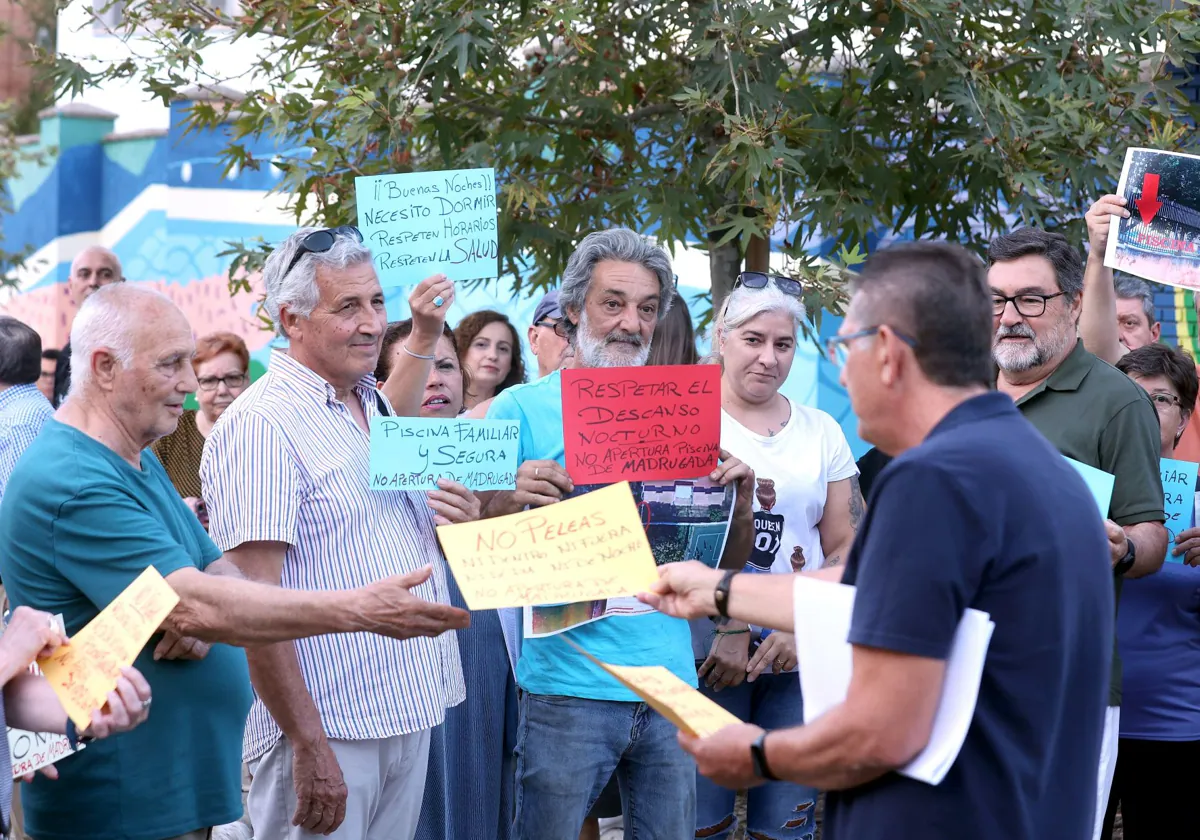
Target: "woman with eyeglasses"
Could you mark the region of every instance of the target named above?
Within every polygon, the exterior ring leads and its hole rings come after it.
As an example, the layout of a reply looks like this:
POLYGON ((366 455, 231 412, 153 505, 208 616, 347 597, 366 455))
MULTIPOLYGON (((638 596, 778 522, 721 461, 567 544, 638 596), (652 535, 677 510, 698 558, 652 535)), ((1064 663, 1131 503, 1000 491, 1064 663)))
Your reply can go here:
MULTIPOLYGON (((1110 837, 1117 807, 1122 811, 1125 840, 1152 840, 1189 835, 1200 820, 1200 804, 1192 792, 1191 778, 1181 768, 1194 766, 1200 758, 1200 570, 1184 562, 1200 563, 1200 529, 1166 523, 1176 542, 1175 552, 1154 575, 1124 581, 1116 629, 1120 656, 1123 664, 1120 727, 1116 765, 1102 837, 1110 837)), ((1175 448, 1192 416, 1200 387, 1193 359, 1175 349, 1155 342, 1126 353, 1115 366, 1144 388, 1155 405, 1162 431, 1162 458, 1175 458, 1175 448)))
MULTIPOLYGON (((722 446, 752 467, 756 478, 754 513, 755 539, 746 572, 788 574, 842 563, 847 557, 863 508, 853 456, 839 424, 825 412, 799 405, 780 393, 795 358, 798 334, 805 316, 800 284, 795 279, 747 271, 741 274, 716 319, 713 334, 713 357, 721 364, 722 446)), ((794 636, 730 621, 719 626, 706 619, 691 623, 701 691, 742 720, 770 729, 799 725, 803 718, 794 636)), ((785 782, 770 781, 749 790, 745 835, 800 839, 812 835, 817 790, 785 782)), ((734 793, 697 774, 697 837, 728 838, 738 828, 734 813, 734 793)))
POLYGON ((208 519, 202 498, 199 470, 204 444, 218 418, 246 388, 249 382, 249 352, 242 338, 230 332, 217 332, 198 338, 192 363, 198 381, 197 398, 200 410, 184 412, 175 431, 152 444, 152 450, 158 457, 177 491, 207 529, 208 519))

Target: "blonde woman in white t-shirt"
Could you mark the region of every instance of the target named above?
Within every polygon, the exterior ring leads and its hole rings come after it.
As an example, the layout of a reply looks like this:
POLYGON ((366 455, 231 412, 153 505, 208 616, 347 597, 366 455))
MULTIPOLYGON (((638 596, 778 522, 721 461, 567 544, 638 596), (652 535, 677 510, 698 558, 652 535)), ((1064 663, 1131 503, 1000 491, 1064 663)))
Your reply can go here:
MULTIPOLYGON (((739 276, 714 325, 714 355, 722 366, 722 446, 750 465, 756 474, 755 544, 745 570, 766 573, 789 573, 839 564, 846 558, 864 509, 854 458, 839 424, 825 412, 796 404, 778 392, 791 370, 804 311, 799 283, 789 278, 747 271, 739 276)), ((706 620, 693 623, 701 691, 741 719, 771 730, 804 722, 793 635, 730 622, 720 627, 706 620)), ((810 839, 814 834, 813 814, 817 791, 785 782, 768 782, 749 791, 746 835, 810 839)), ((724 838, 734 836, 734 793, 697 775, 697 836, 724 838)))

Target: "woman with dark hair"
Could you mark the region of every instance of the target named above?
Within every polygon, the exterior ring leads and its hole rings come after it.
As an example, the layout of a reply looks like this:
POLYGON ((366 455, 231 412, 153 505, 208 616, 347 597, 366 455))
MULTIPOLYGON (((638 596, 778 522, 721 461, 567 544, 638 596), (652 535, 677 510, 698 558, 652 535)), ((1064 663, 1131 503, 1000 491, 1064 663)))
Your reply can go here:
POLYGON ((455 330, 460 362, 470 378, 472 388, 466 393, 465 406, 468 410, 495 396, 510 386, 526 382, 519 335, 507 317, 493 310, 480 310, 463 318, 455 330))
POLYGON ((699 360, 691 316, 685 300, 679 292, 675 291, 668 311, 663 319, 659 321, 653 334, 647 365, 690 365, 697 364, 699 360))
MULTIPOLYGON (((1117 760, 1102 837, 1110 837, 1118 804, 1122 812, 1125 840, 1140 840, 1184 836, 1200 819, 1200 805, 1192 793, 1189 777, 1180 768, 1193 766, 1200 757, 1200 607, 1200 570, 1183 562, 1200 563, 1200 528, 1190 527, 1176 534, 1179 525, 1167 522, 1168 531, 1176 535, 1176 548, 1156 574, 1124 581, 1116 630, 1123 671, 1117 760)), ((1182 352, 1162 344, 1150 344, 1128 352, 1116 361, 1116 367, 1144 388, 1154 404, 1160 420, 1162 457, 1171 459, 1193 413, 1200 388, 1194 361, 1182 352)))
MULTIPOLYGON (((513 813, 513 735, 515 731, 516 687, 497 610, 472 611, 470 627, 457 633, 466 692, 465 702, 446 710, 445 722, 432 731, 424 799, 416 835, 417 840, 508 840, 513 813)), ((424 418, 455 418, 464 411, 463 398, 471 378, 460 364, 455 333, 443 325, 420 404, 419 415, 424 418)), ((411 319, 390 324, 385 333, 376 375, 382 388, 400 360, 406 355, 404 343, 414 329, 411 319)), ((468 609, 452 576, 448 576, 452 604, 468 609)))

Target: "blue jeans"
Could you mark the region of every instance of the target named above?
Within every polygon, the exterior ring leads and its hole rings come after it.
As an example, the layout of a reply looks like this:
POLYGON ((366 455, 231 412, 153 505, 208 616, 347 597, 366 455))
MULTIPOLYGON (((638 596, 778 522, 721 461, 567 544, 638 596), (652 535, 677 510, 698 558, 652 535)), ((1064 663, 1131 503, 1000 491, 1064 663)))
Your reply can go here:
POLYGON ((692 840, 696 805, 696 771, 691 758, 678 746, 675 726, 643 703, 592 700, 565 696, 536 695, 521 691, 519 703, 520 716, 516 752, 516 813, 512 840, 578 840, 581 824, 615 770, 621 795, 626 840, 692 840))
MULTIPOLYGON (((749 789, 746 834, 747 840, 812 840, 815 834, 814 813, 817 794, 816 789, 785 782, 767 782, 749 789)), ((701 682, 700 689, 702 693, 743 721, 768 729, 786 728, 803 724, 803 710, 799 679, 796 673, 773 674, 765 673, 752 682, 714 692, 701 682)), ((696 836, 712 840, 725 840, 732 837, 737 826, 734 814, 735 793, 697 774, 697 807, 696 836)))

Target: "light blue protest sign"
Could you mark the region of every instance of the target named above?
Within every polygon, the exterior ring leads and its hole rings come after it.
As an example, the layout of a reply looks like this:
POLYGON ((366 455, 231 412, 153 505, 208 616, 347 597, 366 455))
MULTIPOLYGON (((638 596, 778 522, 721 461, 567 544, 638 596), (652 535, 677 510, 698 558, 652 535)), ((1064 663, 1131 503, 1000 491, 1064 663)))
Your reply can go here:
POLYGON ((1197 478, 1198 465, 1195 463, 1163 458, 1161 462, 1161 478, 1164 494, 1164 508, 1169 541, 1166 558, 1166 562, 1183 563, 1184 556, 1172 556, 1178 534, 1194 526, 1194 506, 1197 478))
POLYGON ((1108 518, 1115 479, 1113 475, 1075 460, 1068 457, 1064 458, 1077 470, 1091 492, 1098 506, 1102 518, 1108 518))
POLYGON ((436 489, 438 478, 446 478, 460 483, 472 490, 515 490, 519 436, 519 423, 515 421, 423 418, 376 416, 370 422, 370 488, 378 491, 393 490, 422 491, 436 489))
POLYGON ((453 281, 497 278, 498 274, 497 213, 494 169, 469 169, 358 177, 354 178, 359 227, 371 252, 381 284, 385 287, 411 285, 440 272, 453 281))

